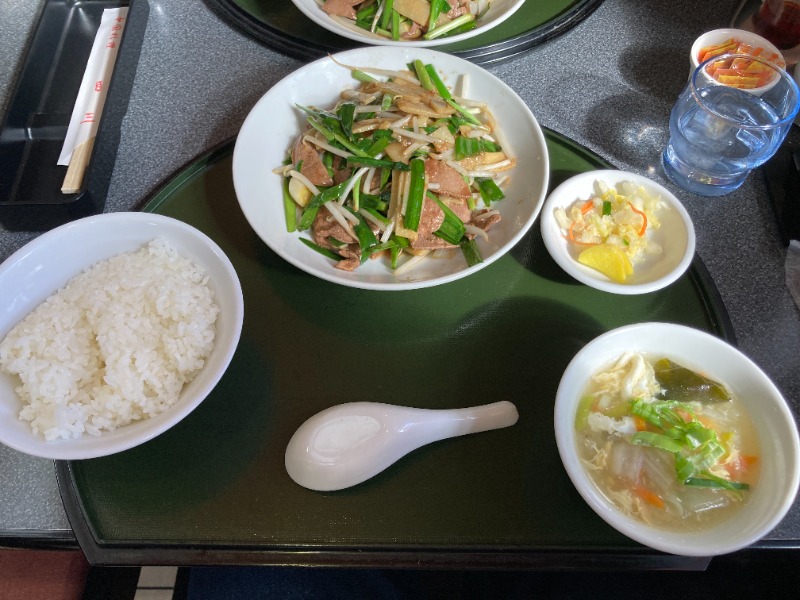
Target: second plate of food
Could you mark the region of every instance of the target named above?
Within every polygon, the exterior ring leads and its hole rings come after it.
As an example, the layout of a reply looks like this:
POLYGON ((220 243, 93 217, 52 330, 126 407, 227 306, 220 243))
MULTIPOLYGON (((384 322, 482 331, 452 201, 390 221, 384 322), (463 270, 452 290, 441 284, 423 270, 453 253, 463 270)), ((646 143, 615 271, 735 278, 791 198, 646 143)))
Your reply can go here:
POLYGON ((544 203, 549 177, 549 162, 544 136, 536 118, 513 90, 482 68, 454 56, 422 48, 366 47, 324 58, 299 69, 271 88, 251 110, 238 136, 233 157, 233 179, 237 197, 247 221, 270 248, 293 265, 321 279, 358 289, 399 290, 427 287, 459 279, 495 261, 516 244, 532 226, 544 203))
POLYGON ((355 3, 344 0, 330 0, 326 2, 315 0, 292 0, 298 9, 319 25, 338 35, 366 44, 390 45, 406 45, 422 47, 429 47, 462 41, 483 33, 507 20, 522 6, 524 0, 479 0, 452 7, 424 0, 397 0, 387 10, 388 3, 355 3), (432 10, 439 14, 433 27, 429 27, 432 10))

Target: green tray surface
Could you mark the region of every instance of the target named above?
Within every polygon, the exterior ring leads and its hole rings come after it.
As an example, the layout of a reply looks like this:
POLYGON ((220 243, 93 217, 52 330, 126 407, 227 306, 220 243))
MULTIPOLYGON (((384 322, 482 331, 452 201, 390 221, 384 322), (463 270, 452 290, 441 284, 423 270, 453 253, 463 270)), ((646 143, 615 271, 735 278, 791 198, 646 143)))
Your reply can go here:
MULTIPOLYGON (((229 256, 242 282, 245 310, 242 338, 228 370, 208 398, 180 424, 144 445, 113 456, 56 465, 68 515, 81 543, 102 549, 170 546, 196 553, 212 549, 303 551, 385 550, 415 552, 547 551, 642 550, 640 546, 613 530, 586 505, 572 485, 560 461, 553 432, 554 400, 559 380, 569 361, 588 341, 610 329, 630 323, 655 320, 682 323, 733 340, 725 309, 698 258, 684 277, 662 291, 638 296, 616 296, 585 287, 562 272, 545 250, 538 225, 505 257, 462 280, 431 288, 399 292, 360 291, 316 279, 279 258, 253 233, 238 206, 231 179, 232 140, 177 173, 142 209, 187 221, 214 239, 229 256), (471 406, 500 400, 515 402, 521 418, 514 427, 438 442, 416 451, 366 483, 335 493, 312 492, 293 483, 284 469, 284 450, 296 427, 316 412, 342 402, 371 401, 435 409, 471 406)), ((551 188, 575 173, 609 166, 600 158, 548 129, 546 135, 551 164, 551 188)))
MULTIPOLYGON (((480 63, 495 62, 521 53, 570 29, 587 17, 601 4, 603 0, 527 0, 512 17, 491 30, 461 42, 439 46, 437 50, 449 52, 480 63)), ((264 44, 298 58, 316 58, 330 52, 336 52, 358 46, 357 42, 330 32, 309 19, 289 0, 209 0, 221 15, 264 44)))

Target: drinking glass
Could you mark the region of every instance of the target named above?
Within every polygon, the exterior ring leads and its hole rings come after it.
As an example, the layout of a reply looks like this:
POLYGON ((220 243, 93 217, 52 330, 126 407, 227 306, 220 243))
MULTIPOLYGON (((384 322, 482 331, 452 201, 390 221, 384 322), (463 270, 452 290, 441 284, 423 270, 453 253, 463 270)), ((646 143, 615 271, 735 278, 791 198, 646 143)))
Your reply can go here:
POLYGON ((696 68, 672 110, 669 124, 670 138, 663 155, 663 167, 668 177, 684 189, 703 196, 718 196, 732 192, 742 184, 750 172, 773 156, 784 139, 800 107, 800 92, 793 78, 774 64, 753 56, 737 54, 728 54, 709 59, 696 68), (716 79, 722 71, 713 77, 706 68, 744 64, 744 72, 727 69, 720 78, 730 83, 722 83, 716 79), (751 77, 761 77, 759 87, 744 88, 735 86, 747 85, 751 77))

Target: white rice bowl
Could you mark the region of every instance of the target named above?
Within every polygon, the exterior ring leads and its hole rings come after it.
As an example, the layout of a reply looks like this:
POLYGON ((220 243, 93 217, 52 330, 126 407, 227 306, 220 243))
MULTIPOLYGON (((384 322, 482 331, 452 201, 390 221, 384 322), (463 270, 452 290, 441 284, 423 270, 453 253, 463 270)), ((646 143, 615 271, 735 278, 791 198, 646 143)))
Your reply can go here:
POLYGON ((0 316, 0 442, 28 454, 60 459, 92 458, 128 449, 158 435, 182 419, 204 399, 224 372, 238 343, 243 315, 241 288, 236 274, 222 250, 201 232, 175 219, 143 213, 116 213, 79 220, 42 235, 0 264, 0 288, 15 291, 0 316))

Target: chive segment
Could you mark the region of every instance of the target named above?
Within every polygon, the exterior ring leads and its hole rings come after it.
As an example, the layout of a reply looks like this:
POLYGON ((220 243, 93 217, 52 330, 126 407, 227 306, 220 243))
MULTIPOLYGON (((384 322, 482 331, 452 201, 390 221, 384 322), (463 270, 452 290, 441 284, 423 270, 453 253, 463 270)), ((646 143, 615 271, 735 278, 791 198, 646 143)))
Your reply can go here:
POLYGON ((405 227, 413 231, 417 231, 419 225, 424 197, 426 184, 425 179, 425 168, 423 159, 414 159, 410 161, 410 181, 409 192, 404 219, 404 223, 405 227))

